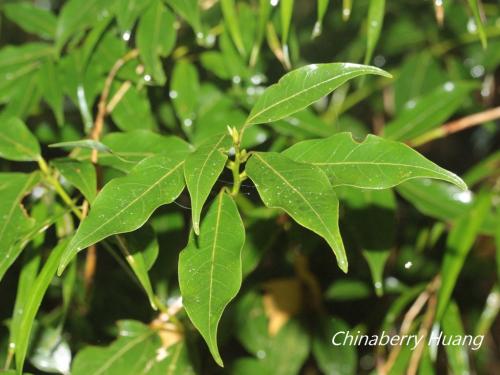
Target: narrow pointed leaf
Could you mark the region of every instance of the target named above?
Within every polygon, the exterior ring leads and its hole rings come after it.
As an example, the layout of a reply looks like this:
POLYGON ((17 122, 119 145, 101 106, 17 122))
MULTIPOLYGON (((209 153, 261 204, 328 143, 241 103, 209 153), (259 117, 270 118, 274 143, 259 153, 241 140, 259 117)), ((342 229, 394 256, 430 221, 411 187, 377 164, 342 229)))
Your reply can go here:
POLYGON ((288 42, 289 32, 292 19, 294 3, 294 0, 281 0, 280 3, 281 28, 281 36, 282 46, 286 46, 288 42))
POLYGON ((317 0, 317 18, 313 31, 312 38, 316 37, 320 35, 322 31, 322 25, 325 14, 329 4, 330 0, 317 0))
POLYGON ((52 162, 56 168, 67 181, 78 189, 89 202, 92 203, 97 193, 97 178, 94 165, 88 161, 79 161, 68 159, 57 159, 52 161, 52 162))
POLYGON ((171 52, 174 46, 176 38, 176 32, 174 27, 175 17, 163 4, 160 0, 155 0, 146 10, 141 17, 138 26, 136 38, 136 42, 146 69, 146 73, 152 76, 155 82, 161 85, 165 83, 166 77, 161 62, 160 58, 165 57, 171 52))
POLYGON ((254 153, 247 163, 246 172, 255 185, 263 201, 266 206, 285 210, 296 222, 323 237, 328 243, 336 255, 338 264, 343 271, 347 272, 348 263, 338 225, 338 211, 339 203, 335 193, 326 175, 317 166, 296 162, 278 153, 254 153))
POLYGON ((219 176, 223 170, 227 160, 227 156, 224 152, 228 150, 231 145, 231 139, 228 134, 220 134, 210 138, 199 147, 196 151, 189 155, 184 164, 184 172, 186 183, 191 199, 191 207, 193 226, 194 231, 198 236, 201 212, 204 204, 208 196, 219 176))
POLYGON ((242 280, 242 270, 241 253, 245 240, 245 231, 235 203, 228 194, 221 192, 212 205, 202 223, 199 238, 193 238, 185 249, 181 252, 179 260, 179 283, 184 306, 188 315, 205 340, 215 361, 221 366, 223 365, 217 345, 217 330, 220 319, 226 306, 236 295, 240 288, 242 280))
POLYGON ((342 17, 343 21, 347 21, 350 17, 352 10, 352 4, 353 0, 343 0, 342 5, 342 17))
POLYGON ((172 73, 172 77, 170 89, 170 98, 171 98, 177 115, 186 131, 189 132, 198 110, 198 100, 200 88, 198 72, 193 64, 183 60, 178 62, 177 62, 172 73))
POLYGON ((21 207, 21 200, 33 187, 39 181, 40 177, 38 173, 29 174, 15 173, 0 173, 0 271, 0 281, 5 273, 15 260, 21 251, 20 247, 16 246, 16 242, 32 228, 35 221, 28 217, 21 207))
POLYGON ((243 40, 240 29, 238 17, 234 0, 221 0, 221 6, 224 19, 232 39, 236 47, 241 55, 245 55, 245 50, 243 40))
POLYGON ((44 296, 51 282, 55 275, 61 257, 68 242, 67 240, 62 240, 51 252, 49 257, 43 266, 32 287, 30 297, 26 302, 22 315, 20 319, 19 328, 15 343, 16 351, 16 367, 19 371, 22 370, 27 351, 33 323, 44 296))
POLYGON ((483 21, 481 18, 480 10, 479 5, 479 0, 468 0, 468 3, 472 11, 478 32, 479 36, 483 49, 487 49, 487 37, 483 21))
MULTIPOLYGON (((444 345, 451 373, 456 374, 471 374, 469 360, 468 345, 444 345)), ((451 301, 446 310, 443 316, 442 323, 443 334, 447 337, 461 338, 466 337, 460 314, 459 308, 455 302, 451 301)), ((476 336, 473 341, 474 346, 476 343, 476 336)))
POLYGON ((23 122, 17 118, 13 117, 3 121, 0 125, 0 158, 16 161, 36 161, 40 155, 40 147, 38 141, 23 122))
POLYGON ((359 143, 354 140, 351 133, 339 133, 325 139, 311 140, 298 143, 284 152, 286 156, 297 161, 313 164, 322 169, 329 178, 333 186, 340 186, 345 185, 370 189, 384 189, 392 187, 410 179, 421 178, 430 178, 443 180, 451 183, 466 191, 467 187, 458 176, 438 166, 414 150, 402 143, 391 141, 369 134, 364 141, 359 143))
POLYGON ((198 0, 166 0, 166 3, 173 8, 173 10, 177 13, 189 23, 197 35, 198 40, 203 36, 202 33, 202 27, 200 13, 199 4, 198 0))
POLYGON ((414 101, 410 101, 395 119, 387 124, 384 128, 384 137, 394 140, 404 141, 415 138, 440 125, 445 121, 463 105, 463 101, 467 98, 472 90, 478 86, 469 82, 447 82, 433 90, 429 93, 414 101))
POLYGON ((39 82, 43 98, 52 109, 58 125, 62 127, 64 120, 63 103, 64 95, 58 72, 54 63, 52 60, 48 60, 42 67, 39 74, 39 82))
POLYGON ((77 252, 114 234, 129 232, 139 228, 144 224, 156 208, 162 205, 170 203, 178 197, 184 187, 182 172, 184 160, 180 158, 171 158, 165 155, 157 155, 144 160, 135 167, 127 176, 114 179, 103 188, 96 198, 88 216, 82 222, 77 232, 68 246, 63 256, 59 270, 59 275, 77 252))
POLYGON ((85 139, 83 140, 73 141, 61 142, 48 145, 51 148, 62 148, 69 149, 80 148, 96 150, 100 152, 109 153, 113 151, 101 142, 89 139, 85 139))
POLYGON ((368 64, 371 60, 380 35, 382 28, 383 21, 384 17, 385 7, 385 0, 371 0, 369 6, 367 24, 367 48, 364 63, 368 64))
POLYGON ((378 68, 369 66, 347 63, 332 63, 330 64, 315 64, 302 67, 295 70, 285 75, 275 84, 267 88, 252 109, 246 121, 246 125, 272 122, 286 117, 305 108, 331 92, 349 80, 362 75, 371 74, 379 75, 390 77, 388 73, 378 68))
POLYGON ((19 2, 17 3, 9 3, 4 5, 3 10, 6 17, 13 22, 19 25, 24 30, 46 39, 51 39, 55 36, 57 20, 54 14, 48 10, 27 2, 19 2))

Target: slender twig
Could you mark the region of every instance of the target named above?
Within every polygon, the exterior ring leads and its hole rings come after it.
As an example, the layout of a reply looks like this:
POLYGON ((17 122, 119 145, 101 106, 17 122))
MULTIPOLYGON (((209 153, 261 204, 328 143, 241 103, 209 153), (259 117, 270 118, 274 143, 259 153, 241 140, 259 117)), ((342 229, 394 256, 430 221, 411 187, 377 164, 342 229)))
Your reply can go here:
POLYGON ((442 138, 454 133, 459 132, 472 127, 480 125, 488 121, 491 121, 500 118, 500 107, 495 107, 495 108, 484 111, 455 120, 447 123, 438 128, 432 130, 410 141, 409 145, 413 147, 417 147, 437 139, 442 138))

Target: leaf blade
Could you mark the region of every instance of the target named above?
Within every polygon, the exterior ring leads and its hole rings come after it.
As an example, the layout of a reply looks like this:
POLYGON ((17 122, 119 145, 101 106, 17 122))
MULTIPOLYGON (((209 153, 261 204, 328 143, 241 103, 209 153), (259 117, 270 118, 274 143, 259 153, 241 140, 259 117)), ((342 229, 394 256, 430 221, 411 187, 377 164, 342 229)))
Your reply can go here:
POLYGON ((15 117, 10 117, 0 128, 0 157, 10 160, 17 161, 36 161, 40 156, 40 147, 38 141, 28 128, 23 121, 15 117))

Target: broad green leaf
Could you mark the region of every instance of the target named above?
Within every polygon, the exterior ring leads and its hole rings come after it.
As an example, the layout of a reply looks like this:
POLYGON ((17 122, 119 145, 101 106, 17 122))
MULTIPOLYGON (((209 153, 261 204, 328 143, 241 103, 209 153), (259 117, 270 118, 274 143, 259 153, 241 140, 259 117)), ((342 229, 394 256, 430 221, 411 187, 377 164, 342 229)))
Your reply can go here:
POLYGON ((476 86, 474 84, 465 82, 446 82, 429 93, 418 99, 407 103, 405 110, 401 111, 397 118, 387 124, 384 128, 384 137, 394 140, 404 141, 413 139, 440 125, 445 121, 462 106, 464 100, 476 86))
MULTIPOLYGON (((99 156, 99 165, 110 166, 125 172, 130 171, 137 163, 146 158, 159 154, 165 154, 174 157, 185 157, 191 150, 191 146, 180 138, 173 136, 165 136, 146 130, 134 130, 136 131, 126 132, 109 133, 102 138, 102 144, 113 152, 111 153, 104 153, 99 156)), ((90 158, 90 153, 86 153, 79 158, 87 160, 90 158)))
POLYGON ((0 158, 17 161, 35 161, 39 159, 40 155, 40 147, 38 141, 23 122, 18 118, 10 118, 6 120, 0 120, 0 158))
POLYGON ((126 131, 133 131, 139 129, 153 130, 156 126, 150 104, 145 90, 140 91, 134 87, 130 87, 118 103, 113 109, 111 113, 112 119, 121 130, 126 131))
POLYGON ((123 39, 126 40, 129 38, 135 23, 146 7, 150 4, 152 0, 117 0, 116 13, 117 22, 120 28, 123 33, 123 39))
POLYGON ((331 92, 349 80, 362 75, 373 74, 389 77, 391 76, 384 71, 375 67, 361 65, 348 63, 333 63, 329 64, 315 64, 304 66, 284 75, 277 83, 267 88, 254 105, 246 121, 246 125, 272 122, 286 117, 305 108, 331 92))
POLYGON ((371 60, 380 35, 382 28, 384 18, 385 8, 385 0, 371 0, 369 3, 368 15, 367 20, 367 44, 365 58, 363 63, 368 64, 371 60))
POLYGON ((101 17, 106 13, 110 12, 110 7, 115 0, 70 0, 65 3, 58 17, 56 33, 56 47, 59 52, 69 39, 78 33, 84 30, 93 24, 97 18, 101 17))
POLYGON ((49 147, 54 148, 64 148, 68 149, 81 148, 95 150, 106 153, 110 153, 113 151, 101 142, 95 140, 87 139, 82 140, 62 142, 51 144, 50 143, 49 147))
POLYGON ((33 227, 34 221, 27 216, 21 205, 22 199, 34 186, 39 181, 40 177, 38 173, 27 174, 17 173, 0 173, 0 194, 1 198, 0 203, 0 281, 5 273, 18 256, 22 249, 16 246, 16 242, 33 227))
POLYGON ((443 317, 445 311, 449 305, 449 301, 457 280, 465 261, 467 255, 471 249, 479 232, 482 223, 491 206, 491 195, 484 193, 478 196, 477 200, 469 212, 458 220, 448 236, 445 253, 441 269, 442 280, 438 295, 438 301, 436 311, 436 321, 439 322, 443 317))
POLYGON ((329 4, 330 0, 317 0, 317 19, 313 30, 312 37, 314 38, 318 36, 322 33, 322 26, 324 17, 329 4))
POLYGON ((197 69, 187 61, 182 60, 177 62, 172 73, 172 80, 169 94, 174 106, 177 115, 181 121, 183 128, 189 133, 191 133, 191 127, 195 118, 198 109, 199 81, 197 69))
POLYGON ((410 179, 421 178, 430 178, 443 180, 451 183, 464 190, 468 189, 464 182, 456 175, 436 165, 411 148, 404 144, 388 140, 369 134, 361 144, 355 141, 350 133, 340 133, 324 139, 300 142, 284 152, 286 156, 297 161, 312 164, 322 169, 329 178, 333 186, 340 186, 344 185, 368 189, 383 189, 392 187, 410 179))
POLYGON ((52 163, 65 179, 71 184, 77 188, 90 203, 92 203, 97 193, 97 178, 94 165, 88 161, 79 161, 68 159, 56 159, 52 161, 52 163))
POLYGON ((338 346, 332 345, 332 338, 335 333, 341 331, 349 331, 349 326, 342 320, 325 316, 321 316, 316 320, 317 328, 313 331, 312 344, 312 353, 317 362, 320 369, 326 374, 351 375, 356 373, 357 367, 357 352, 353 346, 338 346))
POLYGON ((176 32, 174 26, 175 17, 163 4, 160 0, 154 0, 142 15, 139 21, 136 38, 136 42, 140 52, 140 55, 144 63, 146 71, 158 85, 164 85, 166 78, 161 62, 160 57, 166 57, 172 50, 175 44, 176 36, 176 32))
POLYGON ((22 370, 28 348, 29 340, 33 324, 35 318, 44 296, 50 284, 56 273, 59 262, 68 242, 67 240, 61 240, 51 252, 49 257, 43 266, 32 287, 30 294, 30 298, 27 300, 20 318, 18 335, 15 337, 16 359, 16 368, 20 371, 22 370))
POLYGON ((177 13, 189 23, 194 30, 196 34, 197 39, 201 39, 203 37, 201 20, 200 13, 199 4, 198 0, 165 0, 167 4, 173 8, 176 13, 177 13))
POLYGON ((206 342, 217 364, 224 366, 217 345, 217 331, 219 322, 226 306, 237 294, 241 286, 242 278, 241 252, 245 239, 245 231, 235 203, 227 193, 221 192, 210 208, 201 225, 199 238, 191 238, 189 245, 180 253, 178 270, 179 274, 179 283, 184 307, 189 317, 206 342))
POLYGON ((336 255, 338 264, 343 271, 347 273, 348 263, 338 225, 338 200, 326 175, 317 166, 296 162, 282 155, 275 153, 254 153, 246 164, 246 172, 255 185, 265 205, 269 207, 280 208, 286 211, 296 222, 323 237, 328 243, 336 255))
MULTIPOLYGON (((465 334, 459 309, 455 302, 451 300, 446 310, 441 321, 443 330, 442 333, 448 337, 453 337, 455 341, 457 337, 462 341, 465 336, 465 334)), ((467 345, 460 345, 453 344, 451 345, 444 345, 451 373, 456 374, 470 374, 470 366, 469 362, 468 349, 467 345)), ((476 338, 477 337, 473 337, 475 342, 476 338)))
POLYGON ((231 145, 231 139, 227 133, 217 135, 208 139, 191 154, 186 159, 184 166, 184 174, 187 186, 191 199, 191 207, 193 227, 194 232, 198 235, 200 219, 202 208, 219 176, 222 172, 228 158, 226 153, 229 149, 231 145))
POLYGON ((39 74, 39 83, 42 93, 43 98, 52 109, 58 125, 62 127, 64 120, 63 103, 64 95, 58 72, 53 61, 49 59, 45 63, 41 68, 39 74))
POLYGON ((475 25, 477 29, 481 42, 483 49, 487 49, 487 37, 485 29, 482 18, 481 17, 479 6, 479 0, 468 0, 469 7, 471 8, 474 17, 475 25))
MULTIPOLYGON (((467 213, 476 200, 475 194, 471 190, 464 191, 452 185, 436 180, 430 180, 424 179, 422 180, 414 180, 405 182, 397 187, 397 191, 419 211, 425 215, 445 221, 453 221, 467 213)), ((490 214, 485 217, 481 227, 481 232, 485 234, 493 234, 497 227, 494 216, 490 214)))
POLYGON ((32 33, 42 38, 49 39, 53 39, 55 35, 57 22, 56 16, 48 10, 32 4, 28 2, 19 2, 17 3, 9 3, 4 5, 3 10, 6 17, 13 22, 19 25, 21 28, 29 33, 32 33))
POLYGON ((228 29, 232 39, 240 54, 244 56, 246 54, 241 32, 237 13, 234 0, 221 0, 221 6, 224 19, 227 29, 228 29))
POLYGON ((127 176, 113 179, 110 183, 106 184, 96 198, 88 216, 83 220, 64 254, 58 271, 60 275, 65 267, 77 252, 114 234, 130 232, 142 226, 151 215, 156 208, 174 201, 182 191, 184 184, 182 172, 184 161, 182 157, 171 157, 164 155, 157 155, 144 160, 138 164, 127 176))

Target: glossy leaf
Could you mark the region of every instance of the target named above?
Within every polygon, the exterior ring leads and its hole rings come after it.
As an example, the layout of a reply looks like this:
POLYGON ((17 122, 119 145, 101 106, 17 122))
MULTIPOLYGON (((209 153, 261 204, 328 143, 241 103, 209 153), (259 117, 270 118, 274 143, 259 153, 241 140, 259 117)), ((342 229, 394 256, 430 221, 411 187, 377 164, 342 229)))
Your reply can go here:
POLYGON ((19 325, 19 331, 15 338, 16 358, 16 369, 22 370, 28 348, 29 340, 31 334, 33 323, 44 296, 50 284, 56 273, 59 262, 68 242, 67 240, 61 240, 51 252, 49 257, 43 266, 32 287, 29 300, 27 300, 20 318, 19 325))
POLYGON ((421 178, 430 178, 443 180, 451 183, 464 190, 468 188, 464 182, 456 175, 440 167, 428 160, 417 152, 404 144, 387 140, 373 135, 368 135, 364 141, 360 143, 355 141, 350 133, 340 133, 324 139, 300 142, 284 152, 286 156, 297 161, 313 164, 322 169, 329 178, 333 186, 340 186, 344 185, 368 189, 383 189, 392 187, 410 179, 421 178))
POLYGON ((27 2, 19 2, 15 3, 8 3, 4 5, 3 10, 6 17, 13 22, 19 25, 24 30, 30 33, 32 33, 43 38, 50 39, 54 38, 56 31, 57 20, 54 14, 48 10, 27 2))
POLYGON ((175 17, 163 4, 160 0, 154 0, 152 3, 141 16, 137 30, 136 41, 140 54, 145 66, 147 74, 151 76, 157 84, 164 85, 166 78, 161 62, 160 57, 166 57, 172 50, 174 46, 176 38, 176 32, 174 26, 175 17))
POLYGON ((448 236, 445 255, 442 264, 441 273, 443 276, 438 295, 438 302, 436 310, 436 321, 440 321, 443 317, 445 311, 449 305, 449 301, 457 280, 459 274, 464 264, 467 255, 471 249, 477 236, 483 220, 490 208, 490 204, 491 197, 487 194, 481 194, 470 211, 470 212, 459 219, 448 236))
POLYGON ((134 87, 130 87, 118 103, 113 109, 111 113, 113 120, 122 131, 133 131, 139 129, 153 130, 156 126, 155 122, 145 90, 141 91, 138 90, 134 87))
POLYGON ((333 63, 329 64, 315 64, 302 67, 295 70, 285 75, 275 84, 267 88, 254 105, 246 121, 246 125, 273 122, 291 115, 305 108, 331 92, 349 80, 362 75, 371 74, 379 75, 390 77, 390 75, 382 70, 374 67, 347 63, 333 63))
POLYGON ((34 221, 27 216, 21 205, 21 200, 33 187, 39 181, 40 177, 38 173, 27 174, 17 173, 0 173, 0 195, 2 198, 0 201, 0 281, 5 273, 19 255, 21 248, 15 246, 17 241, 33 227, 34 221))
POLYGON ((280 0, 280 9, 281 31, 281 40, 283 47, 287 49, 287 46, 289 37, 289 33, 292 20, 293 10, 294 4, 294 0, 280 0))
MULTIPOLYGON (((468 355, 468 347, 464 345, 446 345, 445 347, 449 365, 453 374, 470 374, 470 367, 468 355)), ((448 306, 445 313, 443 315, 442 324, 443 334, 449 337, 465 337, 465 332, 463 327, 459 309, 455 302, 452 301, 448 306)), ((474 336, 474 341, 477 339, 474 336)))
POLYGON ((219 176, 221 174, 228 159, 227 153, 232 143, 228 134, 220 134, 210 138, 196 149, 196 151, 189 155, 186 160, 184 166, 184 174, 187 186, 191 199, 191 207, 193 227, 194 232, 198 235, 200 219, 202 208, 219 176))
POLYGON ((110 153, 113 151, 101 142, 89 139, 82 139, 84 140, 70 141, 51 144, 50 143, 49 147, 54 148, 65 148, 69 149, 80 148, 95 150, 106 153, 110 153))
POLYGON ((421 98, 407 103, 405 110, 401 111, 397 118, 387 124, 384 128, 384 137, 389 139, 403 141, 412 139, 440 125, 462 106, 464 100, 470 93, 475 88, 474 84, 462 82, 447 82, 421 98))
POLYGON ((69 183, 73 185, 84 195, 85 199, 92 203, 97 193, 97 178, 95 168, 93 164, 87 161, 77 161, 69 159, 57 159, 52 161, 52 162, 56 168, 69 183))
POLYGON ((317 19, 313 30, 312 37, 316 37, 320 35, 322 31, 322 25, 325 14, 329 4, 330 0, 317 0, 317 19))
POLYGON ((221 7, 225 22, 230 34, 232 39, 234 43, 241 55, 245 55, 245 49, 242 37, 237 14, 234 0, 221 0, 221 7))
POLYGON ((296 162, 282 155, 275 153, 254 153, 247 163, 246 172, 255 185, 265 205, 269 207, 280 208, 286 211, 296 222, 323 237, 328 243, 336 255, 338 264, 343 271, 347 272, 348 263, 338 225, 338 200, 326 175, 317 167, 312 165, 296 162))
POLYGON ((235 203, 227 193, 221 192, 210 208, 201 225, 199 238, 191 238, 189 244, 181 253, 179 259, 179 284, 184 306, 189 317, 206 342, 215 361, 221 366, 223 365, 217 345, 217 331, 220 319, 226 306, 237 294, 241 286, 242 278, 241 252, 245 239, 245 231, 235 203))
POLYGON ((170 203, 176 199, 184 187, 182 172, 184 160, 179 157, 175 158, 164 155, 157 155, 144 160, 140 163, 125 177, 117 178, 106 184, 96 198, 88 216, 82 222, 77 232, 68 246, 63 256, 59 270, 59 275, 77 252, 114 234, 129 232, 141 227, 151 215, 155 209, 162 205, 170 203))
POLYGON ((372 59, 373 54, 381 33, 384 18, 385 10, 385 0, 371 0, 369 3, 368 15, 367 20, 367 44, 365 58, 363 63, 368 64, 372 59))
POLYGON ((1 121, 0 128, 0 158, 17 161, 36 161, 40 156, 40 147, 38 141, 23 122, 17 118, 10 118, 5 121, 1 121))
POLYGON ((343 21, 347 21, 350 17, 352 10, 352 6, 353 0, 343 0, 342 3, 342 17, 343 21))
POLYGON ((474 18, 474 19, 481 42, 483 49, 487 49, 487 37, 484 25, 482 20, 481 17, 479 6, 480 5, 479 0, 468 0, 469 7, 471 8, 474 18))
POLYGON ((169 96, 172 99, 175 110, 183 126, 189 133, 198 109, 199 82, 198 73, 195 67, 187 61, 179 61, 175 66, 172 75, 172 79, 169 96))

